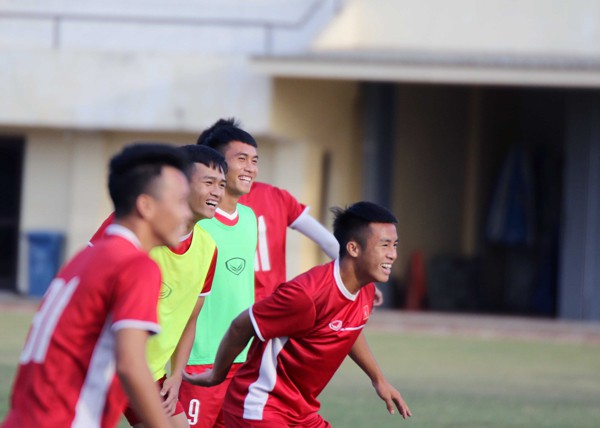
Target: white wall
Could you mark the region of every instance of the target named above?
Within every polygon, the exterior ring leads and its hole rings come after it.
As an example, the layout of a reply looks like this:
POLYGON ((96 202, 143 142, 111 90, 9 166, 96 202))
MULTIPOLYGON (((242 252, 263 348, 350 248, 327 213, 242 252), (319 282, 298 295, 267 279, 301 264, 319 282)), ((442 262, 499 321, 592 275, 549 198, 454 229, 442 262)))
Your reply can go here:
POLYGON ((245 118, 251 131, 267 132, 271 95, 270 77, 252 70, 249 64, 249 56, 302 51, 337 10, 340 0, 289 0, 285 2, 270 0, 183 1, 179 2, 134 0, 124 3, 116 0, 75 2, 60 0, 4 0, 0 5, 0 126, 24 126, 98 130, 194 131, 209 125, 212 118, 233 115, 245 118))
POLYGON ((247 65, 244 59, 178 55, 128 54, 121 53, 32 51, 0 52, 0 94, 0 125, 66 128, 98 130, 134 129, 160 131, 194 131, 209 125, 214 117, 235 115, 245 117, 254 129, 266 129, 270 106, 270 82, 268 78, 247 72, 247 65))

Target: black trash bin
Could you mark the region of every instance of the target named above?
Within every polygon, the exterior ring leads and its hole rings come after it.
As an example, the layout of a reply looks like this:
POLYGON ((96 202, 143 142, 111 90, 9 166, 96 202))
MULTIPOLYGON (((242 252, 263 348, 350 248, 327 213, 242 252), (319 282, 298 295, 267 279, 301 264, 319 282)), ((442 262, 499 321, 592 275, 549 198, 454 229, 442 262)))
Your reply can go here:
POLYGON ((43 296, 52 280, 60 267, 64 237, 62 233, 50 231, 32 231, 27 234, 29 250, 28 257, 29 296, 43 296))

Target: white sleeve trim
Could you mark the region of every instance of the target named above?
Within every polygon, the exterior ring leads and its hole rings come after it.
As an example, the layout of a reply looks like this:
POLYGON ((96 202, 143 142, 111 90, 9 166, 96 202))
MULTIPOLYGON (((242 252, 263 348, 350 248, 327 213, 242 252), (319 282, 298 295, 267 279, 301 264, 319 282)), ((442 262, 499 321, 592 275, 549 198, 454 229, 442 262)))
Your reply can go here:
POLYGON ((208 296, 211 292, 212 290, 207 292, 201 293, 197 296, 199 297, 204 297, 208 296))
POLYGON ((118 331, 125 328, 130 328, 148 331, 149 333, 154 334, 158 334, 161 329, 159 324, 147 321, 136 320, 130 319, 124 319, 116 322, 112 324, 111 329, 114 332, 118 331))
POLYGON ((306 236, 320 246, 320 247, 330 258, 335 259, 339 256, 339 244, 333 234, 330 232, 321 224, 318 221, 308 214, 308 208, 289 226, 293 229, 296 230, 306 236))
POLYGON ((265 342, 265 340, 256 322, 255 318, 253 314, 253 307, 250 307, 248 311, 249 311, 249 315, 256 334, 259 339, 263 342, 265 342))

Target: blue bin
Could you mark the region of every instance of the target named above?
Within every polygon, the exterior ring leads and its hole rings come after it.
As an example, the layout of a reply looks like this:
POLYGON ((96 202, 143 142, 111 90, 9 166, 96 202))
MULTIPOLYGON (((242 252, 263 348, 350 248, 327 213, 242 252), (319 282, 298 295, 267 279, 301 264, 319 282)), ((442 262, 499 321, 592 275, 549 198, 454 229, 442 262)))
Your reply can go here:
POLYGON ((43 296, 52 280, 60 267, 64 237, 61 233, 57 232, 43 231, 34 231, 27 234, 29 250, 28 255, 28 260, 29 294, 32 296, 43 296))

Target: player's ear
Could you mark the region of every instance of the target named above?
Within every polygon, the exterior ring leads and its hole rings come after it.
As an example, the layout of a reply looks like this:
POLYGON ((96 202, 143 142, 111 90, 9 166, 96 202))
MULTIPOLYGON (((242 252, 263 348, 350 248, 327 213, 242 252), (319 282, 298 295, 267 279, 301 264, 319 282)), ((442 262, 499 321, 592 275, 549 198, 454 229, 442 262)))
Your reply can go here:
POLYGON ((353 257, 357 257, 360 253, 360 247, 359 243, 353 240, 350 240, 346 245, 346 250, 349 256, 353 257))
POLYGON ((153 197, 147 194, 142 193, 137 197, 136 202, 136 208, 141 217, 146 219, 152 217, 154 213, 155 207, 155 201, 153 197))

